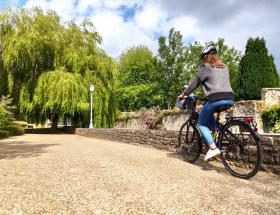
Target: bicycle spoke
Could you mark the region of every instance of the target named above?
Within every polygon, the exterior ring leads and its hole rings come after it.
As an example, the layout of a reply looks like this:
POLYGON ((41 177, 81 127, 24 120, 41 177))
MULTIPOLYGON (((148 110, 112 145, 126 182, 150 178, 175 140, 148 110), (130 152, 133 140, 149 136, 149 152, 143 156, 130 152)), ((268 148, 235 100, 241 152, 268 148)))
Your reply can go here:
POLYGON ((179 135, 179 145, 180 149, 178 151, 180 154, 183 160, 190 162, 194 162, 198 157, 200 153, 200 141, 198 132, 194 126, 188 122, 184 124, 183 125, 180 130, 179 135))
POLYGON ((255 139, 253 135, 254 133, 252 129, 247 125, 242 122, 238 121, 233 121, 232 123, 228 123, 227 129, 224 129, 219 140, 219 143, 222 147, 222 160, 226 168, 234 175, 243 178, 248 178, 253 176, 258 170, 260 166, 260 162, 262 155, 260 155, 260 150, 259 143, 255 139))

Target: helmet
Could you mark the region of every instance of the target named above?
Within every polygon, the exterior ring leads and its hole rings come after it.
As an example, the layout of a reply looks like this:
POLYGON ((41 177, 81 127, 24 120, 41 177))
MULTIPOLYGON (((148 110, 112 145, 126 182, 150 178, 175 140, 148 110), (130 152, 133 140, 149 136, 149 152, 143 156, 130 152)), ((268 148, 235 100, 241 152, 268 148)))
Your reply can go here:
POLYGON ((205 55, 210 54, 216 54, 217 52, 217 50, 214 44, 212 43, 208 44, 203 48, 201 55, 202 59, 205 55))

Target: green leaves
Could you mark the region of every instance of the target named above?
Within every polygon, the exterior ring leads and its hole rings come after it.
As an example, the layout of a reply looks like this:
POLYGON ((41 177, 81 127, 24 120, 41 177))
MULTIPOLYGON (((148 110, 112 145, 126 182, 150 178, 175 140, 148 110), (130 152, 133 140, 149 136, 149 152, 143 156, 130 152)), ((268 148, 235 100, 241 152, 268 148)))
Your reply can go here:
POLYGON ((4 85, 0 87, 0 95, 4 95, 11 94, 14 99, 14 103, 18 106, 17 116, 26 119, 40 121, 43 117, 47 117, 54 114, 71 117, 74 123, 80 126, 82 125, 86 126, 89 117, 88 110, 89 105, 88 90, 89 85, 93 83, 96 87, 94 98, 94 122, 96 127, 105 126, 103 127, 113 126, 115 110, 114 94, 116 66, 115 61, 97 46, 102 42, 101 36, 97 33, 92 22, 85 20, 78 24, 74 22, 64 23, 60 23, 60 17, 53 11, 43 12, 40 8, 11 10, 9 8, 0 13, 0 83, 4 85))
POLYGON ((73 115, 76 113, 80 113, 88 110, 88 89, 84 86, 86 86, 79 74, 73 74, 66 72, 62 70, 55 70, 57 71, 48 72, 41 75, 36 86, 34 95, 33 99, 33 103, 34 107, 40 109, 46 115, 53 113, 57 113, 61 115, 73 115))
POLYGON ((186 47, 183 46, 182 36, 179 31, 175 31, 173 27, 169 32, 168 40, 164 37, 160 37, 158 41, 159 45, 157 63, 157 79, 160 84, 160 89, 162 90, 165 101, 167 103, 168 109, 174 106, 176 99, 179 94, 183 89, 184 83, 187 76, 187 72, 184 68, 186 59, 186 47))
POLYGON ((154 62, 154 58, 152 53, 147 47, 143 46, 138 46, 126 50, 120 57, 119 63, 118 82, 116 94, 116 97, 119 108, 123 111, 133 110, 137 110, 143 107, 149 107, 157 105, 159 101, 158 99, 155 99, 155 95, 160 95, 157 89, 157 85, 155 81, 155 76, 156 72, 154 62))
POLYGON ((263 118, 269 123, 269 125, 273 127, 273 131, 276 132, 280 132, 280 105, 276 106, 275 106, 269 109, 264 111, 262 114, 263 118))
POLYGON ((12 106, 12 99, 8 97, 2 96, 0 100, 0 128, 7 125, 13 118, 13 114, 12 113, 14 109, 14 106, 12 106))
POLYGON ((254 38, 249 38, 247 42, 245 54, 242 58, 240 64, 240 72, 238 76, 237 89, 238 89, 237 94, 239 99, 261 99, 261 88, 274 87, 279 87, 279 76, 277 72, 273 57, 268 54, 265 39, 256 37, 258 38, 252 39, 254 38))

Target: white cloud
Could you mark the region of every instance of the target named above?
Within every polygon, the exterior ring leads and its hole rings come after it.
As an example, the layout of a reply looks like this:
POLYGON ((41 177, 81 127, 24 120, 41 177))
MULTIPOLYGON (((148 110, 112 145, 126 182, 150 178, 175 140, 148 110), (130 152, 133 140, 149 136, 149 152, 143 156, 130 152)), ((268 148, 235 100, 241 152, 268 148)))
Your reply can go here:
POLYGON ((145 4, 143 8, 135 13, 135 23, 138 27, 143 29, 146 31, 151 31, 151 32, 160 30, 159 29, 161 24, 167 20, 168 16, 167 12, 163 11, 158 4, 145 4))
POLYGON ((128 47, 141 44, 144 44, 152 48, 156 42, 152 40, 154 39, 144 32, 139 28, 132 22, 125 22, 122 16, 112 11, 105 11, 92 17, 91 19, 96 27, 97 31, 103 36, 103 43, 104 49, 108 51, 112 56, 116 56, 120 55, 122 51, 128 47))
POLYGON ((51 10, 55 10, 58 14, 66 20, 70 20, 76 17, 75 0, 68 0, 62 3, 62 1, 56 0, 28 0, 25 5, 26 8, 31 8, 37 6, 41 7, 44 11, 51 9, 51 10))
MULTIPOLYGON (((280 41, 278 37, 280 30, 277 23, 280 6, 280 2, 276 0, 256 2, 252 0, 244 1, 235 0, 227 1, 219 0, 209 3, 202 0, 193 1, 191 0, 88 0, 28 0, 24 7, 41 6, 44 10, 51 9, 56 10, 61 17, 65 20, 75 19, 80 20, 85 17, 89 17, 95 25, 97 30, 103 37, 103 48, 112 56, 117 57, 123 50, 129 46, 141 44, 148 45, 155 53, 157 49, 157 41, 154 35, 162 34, 167 35, 170 28, 175 27, 176 30, 180 30, 186 40, 191 38, 204 42, 211 40, 215 40, 219 37, 225 38, 227 44, 234 46, 240 50, 244 51, 247 39, 251 36, 260 36, 266 39, 269 50, 274 55, 280 67, 280 41), (125 10, 133 8, 136 10, 132 17, 125 19, 127 15, 125 10)), ((10 0, 14 3, 19 0, 10 0)))

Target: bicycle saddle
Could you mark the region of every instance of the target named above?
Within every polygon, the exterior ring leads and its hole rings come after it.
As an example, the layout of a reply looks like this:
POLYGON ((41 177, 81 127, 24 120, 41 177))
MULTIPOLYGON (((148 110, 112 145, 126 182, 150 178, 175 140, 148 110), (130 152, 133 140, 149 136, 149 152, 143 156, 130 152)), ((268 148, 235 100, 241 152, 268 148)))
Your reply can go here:
POLYGON ((215 111, 213 112, 218 113, 219 113, 227 110, 231 108, 233 106, 227 105, 223 106, 220 106, 216 107, 215 111))

